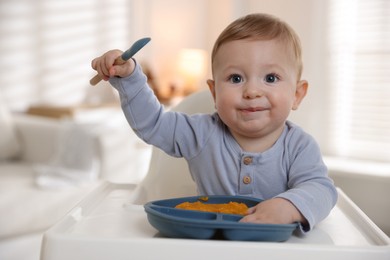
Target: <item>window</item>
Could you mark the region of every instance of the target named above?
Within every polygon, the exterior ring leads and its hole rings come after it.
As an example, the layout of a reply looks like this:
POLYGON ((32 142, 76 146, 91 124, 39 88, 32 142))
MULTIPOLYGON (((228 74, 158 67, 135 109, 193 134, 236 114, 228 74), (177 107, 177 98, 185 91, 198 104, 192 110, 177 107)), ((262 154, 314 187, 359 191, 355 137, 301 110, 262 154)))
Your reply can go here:
POLYGON ((331 128, 330 135, 332 153, 337 156, 360 159, 366 159, 379 161, 390 162, 390 0, 331 0, 330 13, 330 70, 330 78, 332 91, 331 96, 331 128))
POLYGON ((132 1, 124 0, 41 0, 37 1, 23 0, 0 0, 0 86, 2 93, 13 109, 23 109, 31 103, 71 104, 82 100, 90 78, 94 74, 90 67, 90 60, 110 48, 127 48, 131 38, 132 31, 127 29, 131 23, 129 11, 132 1))

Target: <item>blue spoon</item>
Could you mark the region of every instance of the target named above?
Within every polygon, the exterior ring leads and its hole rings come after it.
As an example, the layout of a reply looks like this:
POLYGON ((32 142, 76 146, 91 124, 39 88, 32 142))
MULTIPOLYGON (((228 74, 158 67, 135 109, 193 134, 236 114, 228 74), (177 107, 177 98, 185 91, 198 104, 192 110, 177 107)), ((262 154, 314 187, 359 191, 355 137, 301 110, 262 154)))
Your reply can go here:
MULTIPOLYGON (((114 64, 117 65, 121 65, 123 64, 133 56, 148 43, 151 39, 152 38, 146 37, 148 38, 143 38, 138 40, 127 50, 120 56, 117 58, 116 59, 114 64)), ((90 84, 94 86, 101 81, 102 78, 97 74, 97 75, 93 77, 90 81, 90 84)))

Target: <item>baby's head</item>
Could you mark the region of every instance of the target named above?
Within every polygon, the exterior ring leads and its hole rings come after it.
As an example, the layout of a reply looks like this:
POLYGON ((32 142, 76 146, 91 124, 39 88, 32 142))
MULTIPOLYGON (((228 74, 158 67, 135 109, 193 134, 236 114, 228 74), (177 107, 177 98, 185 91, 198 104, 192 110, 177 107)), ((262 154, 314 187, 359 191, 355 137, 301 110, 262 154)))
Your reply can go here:
POLYGON ((282 132, 285 126, 285 122, 291 110, 296 110, 307 93, 308 84, 306 80, 301 80, 302 65, 300 41, 294 31, 284 22, 272 16, 263 14, 251 14, 235 21, 226 28, 217 39, 212 54, 212 64, 213 80, 208 80, 207 82, 215 103, 215 107, 219 116, 244 151, 261 152, 271 147, 282 132))
POLYGON ((303 67, 302 62, 302 55, 301 46, 299 38, 293 29, 285 22, 271 15, 258 13, 256 14, 251 14, 238 19, 232 23, 220 34, 215 43, 212 52, 211 60, 212 64, 212 69, 214 72, 214 60, 219 48, 224 44, 236 40, 250 39, 261 40, 280 40, 285 46, 291 50, 292 57, 295 62, 297 70, 297 79, 299 80, 301 77, 303 67))

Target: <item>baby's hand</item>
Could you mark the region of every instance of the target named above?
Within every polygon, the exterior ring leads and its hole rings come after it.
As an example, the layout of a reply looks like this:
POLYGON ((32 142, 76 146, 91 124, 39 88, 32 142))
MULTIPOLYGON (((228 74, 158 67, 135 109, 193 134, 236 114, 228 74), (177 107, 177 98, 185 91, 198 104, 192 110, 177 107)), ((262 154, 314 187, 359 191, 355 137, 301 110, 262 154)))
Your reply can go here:
POLYGON ((306 221, 302 215, 292 203, 285 199, 281 198, 275 198, 266 200, 249 209, 249 214, 241 219, 240 222, 260 223, 273 224, 290 224, 296 222, 306 223, 306 221))
POLYGON ((122 77, 126 77, 130 75, 133 71, 135 67, 134 60, 130 59, 122 64, 116 64, 115 61, 123 52, 119 50, 112 50, 107 52, 101 56, 92 60, 91 64, 92 68, 98 72, 102 79, 107 81, 111 77, 115 76, 122 77))

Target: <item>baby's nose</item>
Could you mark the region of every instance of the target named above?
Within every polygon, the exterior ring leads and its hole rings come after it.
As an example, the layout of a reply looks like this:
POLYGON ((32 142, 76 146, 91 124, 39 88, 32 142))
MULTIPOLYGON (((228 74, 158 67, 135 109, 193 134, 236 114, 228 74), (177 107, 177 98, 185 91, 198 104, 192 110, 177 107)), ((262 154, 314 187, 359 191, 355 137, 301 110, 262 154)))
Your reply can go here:
POLYGON ((245 99, 252 99, 262 97, 264 94, 263 90, 259 84, 255 84, 255 83, 248 82, 245 86, 244 88, 243 95, 245 99))

